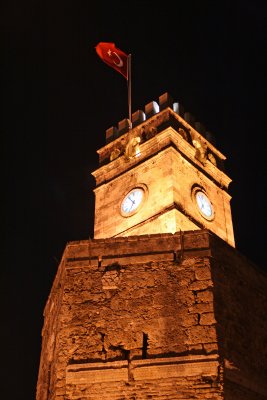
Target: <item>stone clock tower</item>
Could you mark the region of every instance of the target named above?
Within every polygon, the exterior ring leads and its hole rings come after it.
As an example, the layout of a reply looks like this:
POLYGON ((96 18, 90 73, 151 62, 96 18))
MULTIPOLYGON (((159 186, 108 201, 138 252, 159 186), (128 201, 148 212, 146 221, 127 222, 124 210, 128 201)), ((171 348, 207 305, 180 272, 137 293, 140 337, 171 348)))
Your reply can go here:
MULTIPOLYGON (((180 231, 195 230, 205 228, 209 229, 234 247, 234 239, 230 205, 230 197, 227 191, 228 186, 231 181, 223 171, 223 164, 225 157, 203 136, 185 120, 190 120, 190 116, 187 112, 184 119, 181 115, 181 110, 176 102, 176 107, 179 113, 173 111, 173 102, 168 94, 164 94, 159 99, 160 112, 153 114, 157 109, 154 101, 146 107, 152 111, 149 119, 139 124, 130 132, 118 137, 114 134, 110 143, 98 151, 100 159, 100 166, 93 174, 96 180, 97 186, 95 190, 96 199, 95 214, 95 238, 102 238, 160 233, 174 233, 180 231), (127 155, 124 151, 129 146, 127 155)), ((144 119, 146 115, 139 111, 134 116, 134 123, 144 119)))
POLYGON ((260 400, 267 399, 266 370, 267 316, 261 312, 267 304, 267 277, 235 249, 228 185, 231 181, 224 171, 224 155, 216 148, 212 135, 165 92, 159 99, 146 105, 144 111, 139 110, 132 115, 132 130, 127 119, 106 131, 106 145, 99 150, 99 166, 93 173, 96 182, 94 239, 71 242, 67 244, 45 308, 42 346, 36 400, 104 400, 193 399, 260 400))

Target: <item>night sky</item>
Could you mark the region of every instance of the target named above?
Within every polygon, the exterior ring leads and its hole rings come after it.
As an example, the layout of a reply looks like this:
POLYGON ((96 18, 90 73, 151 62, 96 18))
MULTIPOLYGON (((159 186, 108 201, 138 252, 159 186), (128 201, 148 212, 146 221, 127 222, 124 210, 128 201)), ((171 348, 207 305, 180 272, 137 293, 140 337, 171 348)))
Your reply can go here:
POLYGON ((119 49, 132 56, 132 112, 141 109, 164 93, 168 92, 201 122, 215 135, 217 148, 226 156, 226 173, 233 179, 230 188, 233 220, 237 250, 266 271, 266 105, 266 23, 267 9, 265 1, 181 1, 156 3, 148 1, 121 2, 61 1, 6 1, 2 15, 4 53, 2 104, 2 149, 4 161, 2 191, 5 201, 3 209, 4 233, 3 262, 1 266, 1 291, 2 379, 4 386, 5 399, 32 400, 35 396, 41 344, 42 315, 66 242, 93 238, 95 181, 91 174, 99 166, 96 150, 105 144, 105 130, 128 117, 127 83, 124 77, 101 61, 94 49, 98 42, 114 42, 119 49))

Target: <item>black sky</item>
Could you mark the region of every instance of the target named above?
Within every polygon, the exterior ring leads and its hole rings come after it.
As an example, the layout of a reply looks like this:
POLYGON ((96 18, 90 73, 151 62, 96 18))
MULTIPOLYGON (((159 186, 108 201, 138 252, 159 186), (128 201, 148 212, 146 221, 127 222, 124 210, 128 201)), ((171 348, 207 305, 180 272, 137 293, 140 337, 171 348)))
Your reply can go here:
POLYGON ((117 72, 106 65, 97 56, 94 48, 98 42, 113 42, 124 52, 132 54, 132 111, 143 109, 145 105, 167 91, 216 136, 217 148, 227 157, 226 172, 233 180, 230 186, 233 219, 237 249, 262 269, 267 270, 265 230, 266 224, 266 27, 267 6, 264 1, 182 1, 156 3, 151 1, 120 2, 62 1, 6 1, 2 13, 3 48, 4 52, 2 104, 4 177, 2 191, 5 201, 3 209, 4 241, 2 269, 1 273, 3 356, 1 364, 8 399, 34 400, 41 346, 42 313, 66 242, 93 237, 94 197, 94 180, 90 173, 97 168, 97 149, 105 145, 105 130, 127 117, 128 113, 126 80, 117 72))

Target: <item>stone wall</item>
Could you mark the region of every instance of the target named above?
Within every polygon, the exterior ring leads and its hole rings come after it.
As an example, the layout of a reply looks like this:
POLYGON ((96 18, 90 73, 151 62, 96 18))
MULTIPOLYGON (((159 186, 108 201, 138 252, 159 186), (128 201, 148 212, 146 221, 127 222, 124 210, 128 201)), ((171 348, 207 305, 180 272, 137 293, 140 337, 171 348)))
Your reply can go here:
POLYGON ((219 349, 224 361, 226 400, 239 400, 259 400, 267 397, 267 347, 267 276, 244 257, 229 246, 220 246, 213 244, 213 260, 211 265, 212 277, 214 284, 214 312, 217 323, 217 329, 219 349))
POLYGON ((263 325, 266 321, 261 314, 259 301, 266 278, 233 249, 207 231, 193 231, 172 235, 168 234, 73 242, 67 245, 56 279, 46 306, 42 355, 37 390, 37 400, 83 400, 183 399, 202 399, 253 400, 258 397, 249 397, 249 393, 265 396, 260 373, 264 366, 263 325), (250 321, 243 333, 244 313, 250 321), (252 334, 256 342, 257 353, 253 351, 252 334), (253 374, 252 383, 247 382, 247 373, 253 374), (238 335, 242 330, 244 338, 243 342, 238 335), (234 386, 236 397, 232 396, 234 386))

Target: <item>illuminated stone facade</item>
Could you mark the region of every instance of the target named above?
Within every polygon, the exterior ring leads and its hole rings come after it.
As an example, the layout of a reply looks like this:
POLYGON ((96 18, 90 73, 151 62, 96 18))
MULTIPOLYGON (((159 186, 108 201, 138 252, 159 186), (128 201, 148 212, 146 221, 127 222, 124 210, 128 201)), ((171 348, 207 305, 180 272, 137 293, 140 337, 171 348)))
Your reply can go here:
POLYGON ((161 233, 165 233, 206 228, 212 231, 234 247, 234 239, 230 203, 231 198, 227 191, 228 186, 231 181, 223 171, 223 162, 225 158, 205 137, 200 134, 179 115, 168 107, 136 126, 133 130, 118 137, 98 151, 100 160, 100 166, 93 174, 96 180, 96 188, 94 236, 96 238, 161 233), (147 198, 140 210, 129 218, 121 215, 120 208, 121 202, 128 190, 143 184, 147 189, 147 198), (203 189, 209 197, 215 209, 214 220, 207 220, 200 214, 193 197, 195 186, 203 189), (138 157, 127 158, 124 153, 128 143, 136 137, 140 137, 138 157), (114 152, 117 156, 114 160, 111 156, 114 152))
POLYGON ((140 111, 134 114, 134 129, 125 133, 126 122, 121 120, 119 131, 111 127, 107 132, 107 145, 99 150, 100 167, 93 174, 96 180, 95 239, 67 243, 45 308, 42 347, 36 400, 146 400, 150 399, 189 400, 262 400, 267 399, 266 369, 267 347, 267 315, 262 311, 267 309, 267 277, 235 249, 228 188, 230 180, 223 171, 223 156, 206 137, 199 133, 188 123, 189 117, 175 112, 181 108, 165 94, 159 98, 160 112, 155 111, 154 101, 146 106, 146 115, 140 111), (123 215, 121 208, 122 199, 133 187, 143 187, 145 195, 143 201, 134 213, 123 215), (211 218, 206 218, 197 207, 194 197, 195 187, 200 187, 210 200, 214 211, 211 218))
POLYGON ((185 399, 263 400, 267 397, 266 374, 266 314, 257 311, 266 309, 266 292, 267 278, 232 247, 205 230, 174 234, 165 234, 137 236, 76 242, 69 243, 66 248, 45 309, 45 322, 43 330, 43 344, 37 391, 37 400, 59 400, 185 399))

